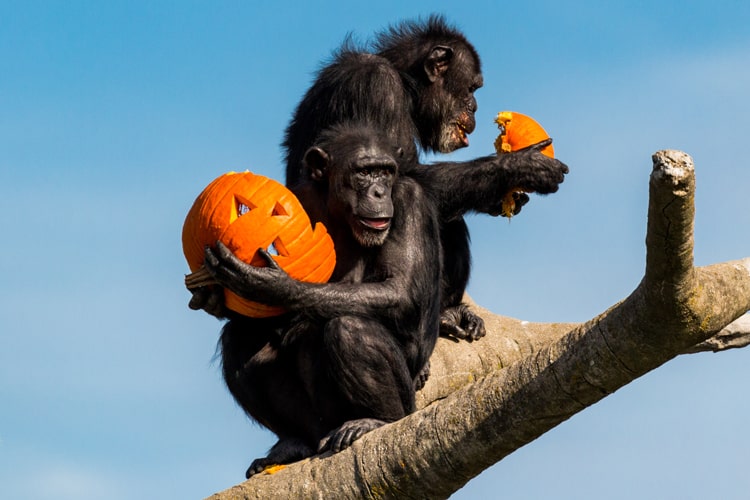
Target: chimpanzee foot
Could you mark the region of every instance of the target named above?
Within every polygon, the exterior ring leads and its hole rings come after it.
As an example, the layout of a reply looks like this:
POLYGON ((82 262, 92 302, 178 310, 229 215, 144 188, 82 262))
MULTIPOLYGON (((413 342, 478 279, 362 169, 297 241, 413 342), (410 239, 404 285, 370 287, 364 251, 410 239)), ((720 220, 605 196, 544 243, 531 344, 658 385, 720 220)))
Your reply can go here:
POLYGON ((325 437, 321 440, 318 449, 318 454, 329 450, 335 453, 343 450, 348 447, 356 440, 368 432, 386 424, 386 422, 381 420, 369 418, 351 420, 346 422, 332 431, 325 437))
POLYGON ((444 337, 456 339, 463 339, 471 342, 485 336, 486 333, 483 319, 472 311, 465 303, 458 306, 447 308, 441 313, 440 328, 440 335, 444 337))
POLYGON ((246 479, 254 475, 263 471, 270 466, 291 463, 313 455, 315 451, 302 441, 296 438, 280 438, 278 442, 269 450, 268 456, 254 460, 246 472, 246 479))

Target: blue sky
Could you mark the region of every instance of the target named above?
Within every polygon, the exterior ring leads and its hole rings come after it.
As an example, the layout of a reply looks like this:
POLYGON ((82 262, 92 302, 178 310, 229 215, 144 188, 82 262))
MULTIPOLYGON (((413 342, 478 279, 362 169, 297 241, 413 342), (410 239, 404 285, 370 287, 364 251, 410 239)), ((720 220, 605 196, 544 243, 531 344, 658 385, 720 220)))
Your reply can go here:
MULTIPOLYGON (((747 165, 750 105, 750 4, 743 1, 520 2, 472 1, 360 2, 334 2, 0 2, 0 315, 0 496, 5 498, 62 499, 201 498, 241 481, 246 466, 275 442, 272 434, 247 421, 224 388, 214 354, 220 323, 188 308, 182 280, 187 270, 180 247, 181 223, 195 196, 215 175, 247 168, 283 181, 280 143, 285 125, 318 66, 350 31, 362 39, 398 20, 439 12, 465 31, 483 58, 485 87, 478 92, 478 125, 468 148, 448 157, 459 160, 490 153, 496 132, 492 119, 499 110, 517 110, 536 117, 555 139, 556 153, 572 170, 557 195, 536 197, 513 222, 479 215, 470 217, 475 270, 469 291, 478 302, 502 314, 534 321, 585 321, 626 296, 640 281, 644 266, 647 189, 653 151, 678 148, 694 156, 698 173, 695 260, 700 265, 750 256, 750 170, 747 165)), ((747 498, 750 437, 744 430, 749 417, 750 350, 680 357, 569 420, 469 483, 454 498, 668 498, 747 498)))

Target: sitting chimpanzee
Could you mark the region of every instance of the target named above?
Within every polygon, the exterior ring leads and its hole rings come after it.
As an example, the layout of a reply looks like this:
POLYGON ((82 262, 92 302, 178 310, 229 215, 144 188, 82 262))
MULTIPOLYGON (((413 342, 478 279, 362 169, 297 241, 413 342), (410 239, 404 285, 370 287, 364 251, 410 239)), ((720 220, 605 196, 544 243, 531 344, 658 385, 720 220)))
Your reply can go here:
POLYGON ((310 284, 291 279, 262 248, 268 267, 255 267, 240 261, 223 244, 206 251, 206 267, 221 285, 246 298, 286 308, 289 312, 281 317, 257 320, 234 315, 223 329, 221 342, 224 374, 229 389, 248 414, 277 434, 279 440, 266 457, 255 460, 247 471, 248 478, 271 464, 288 463, 324 450, 340 451, 366 432, 411 413, 415 408, 415 388, 423 383, 423 373, 438 336, 440 311, 440 265, 439 224, 434 203, 414 179, 400 175, 401 148, 372 127, 344 124, 323 133, 303 158, 305 180, 297 184, 297 194, 313 221, 323 221, 334 241, 337 259, 333 281, 326 284, 310 284))
MULTIPOLYGON (((474 92, 483 85, 479 55, 460 31, 448 25, 442 17, 432 16, 424 22, 404 22, 378 35, 373 53, 345 44, 322 70, 298 106, 287 130, 284 145, 287 152, 286 184, 293 190, 302 177, 302 157, 321 131, 352 118, 372 120, 405 150, 402 175, 416 179, 438 206, 441 229, 441 244, 444 257, 443 268, 441 334, 471 340, 484 336, 483 321, 461 303, 470 273, 469 232, 462 215, 470 211, 499 215, 502 198, 514 188, 545 194, 555 192, 568 169, 564 164, 539 153, 545 143, 515 153, 489 156, 462 163, 435 163, 427 166, 419 162, 415 140, 423 150, 445 153, 468 146, 468 135, 474 130, 477 105, 474 92), (404 107, 401 97, 405 93, 409 103, 404 107)), ((517 194, 516 213, 528 200, 528 195, 517 194)))

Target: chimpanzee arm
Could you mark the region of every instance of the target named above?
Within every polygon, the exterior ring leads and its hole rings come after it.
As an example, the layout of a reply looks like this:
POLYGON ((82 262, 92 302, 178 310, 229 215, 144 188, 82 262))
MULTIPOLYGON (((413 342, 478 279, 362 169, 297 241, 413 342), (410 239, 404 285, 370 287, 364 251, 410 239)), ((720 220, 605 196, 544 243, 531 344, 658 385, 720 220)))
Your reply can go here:
POLYGON ((438 207, 441 220, 451 220, 461 216, 470 211, 474 211, 496 215, 500 213, 503 198, 509 191, 517 188, 527 192, 546 194, 556 192, 565 175, 568 171, 568 167, 560 161, 541 154, 540 150, 552 141, 548 140, 512 153, 487 156, 464 162, 442 162, 411 167, 408 175, 414 177, 434 199, 438 207))
POLYGON ((364 283, 341 282, 318 284, 296 281, 280 268, 267 252, 259 250, 269 264, 265 267, 255 267, 240 260, 225 246, 218 241, 215 249, 206 248, 205 266, 220 284, 243 298, 271 305, 282 306, 292 311, 302 311, 326 318, 352 314, 365 316, 396 317, 416 308, 423 308, 427 302, 438 302, 434 295, 439 286, 440 271, 438 222, 431 201, 422 195, 421 188, 409 179, 401 179, 398 187, 394 186, 394 209, 397 214, 385 243, 378 249, 377 268, 364 283))
POLYGON ((397 279, 389 278, 377 283, 333 283, 317 284, 298 281, 290 277, 272 258, 265 250, 259 248, 259 252, 267 261, 267 267, 256 267, 241 261, 222 242, 217 242, 215 249, 206 248, 205 266, 220 284, 243 298, 275 306, 283 306, 292 311, 315 311, 320 317, 332 317, 348 314, 360 315, 381 314, 392 308, 396 308, 402 301, 406 286, 397 279))

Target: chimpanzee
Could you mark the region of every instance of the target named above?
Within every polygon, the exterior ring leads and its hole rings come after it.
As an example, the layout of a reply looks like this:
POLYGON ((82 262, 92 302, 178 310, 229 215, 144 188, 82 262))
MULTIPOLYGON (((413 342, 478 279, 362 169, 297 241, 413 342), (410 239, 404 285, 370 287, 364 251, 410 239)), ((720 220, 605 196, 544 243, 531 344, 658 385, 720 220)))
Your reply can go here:
POLYGON ((440 265, 439 224, 435 204, 416 181, 399 173, 403 152, 386 134, 365 124, 340 124, 320 134, 316 143, 303 157, 304 179, 297 183, 296 193, 313 221, 324 222, 335 243, 337 262, 331 283, 313 284, 296 281, 286 274, 262 248, 258 251, 267 259, 268 267, 255 267, 238 260, 224 245, 206 249, 206 267, 223 286, 248 299, 286 307, 288 314, 263 320, 232 316, 222 331, 221 342, 224 375, 230 391, 248 414, 277 434, 279 440, 266 457, 255 460, 247 471, 247 478, 272 464, 288 463, 325 450, 339 451, 368 431, 415 411, 415 388, 423 384, 424 371, 438 336, 440 316, 440 265))
MULTIPOLYGON (((482 320, 461 303, 470 273, 469 232, 462 215, 470 211, 499 215, 502 198, 514 188, 545 194, 555 192, 568 169, 564 164, 539 153, 548 141, 512 154, 492 155, 461 163, 442 162, 426 165, 419 162, 416 141, 423 150, 446 153, 468 145, 468 134, 474 131, 477 106, 474 92, 483 85, 480 60, 476 51, 460 31, 448 25, 441 16, 432 16, 423 22, 404 22, 379 34, 374 44, 374 53, 354 47, 347 41, 322 70, 298 106, 287 129, 284 142, 287 163, 286 182, 293 190, 302 177, 302 156, 323 129, 351 119, 371 120, 405 150, 402 175, 416 179, 438 206, 441 226, 441 244, 444 257, 443 268, 441 333, 457 338, 473 340, 485 334, 482 320), (404 106, 401 97, 405 93, 409 102, 404 106)), ((516 194, 516 214, 528 200, 528 194, 516 194)))

